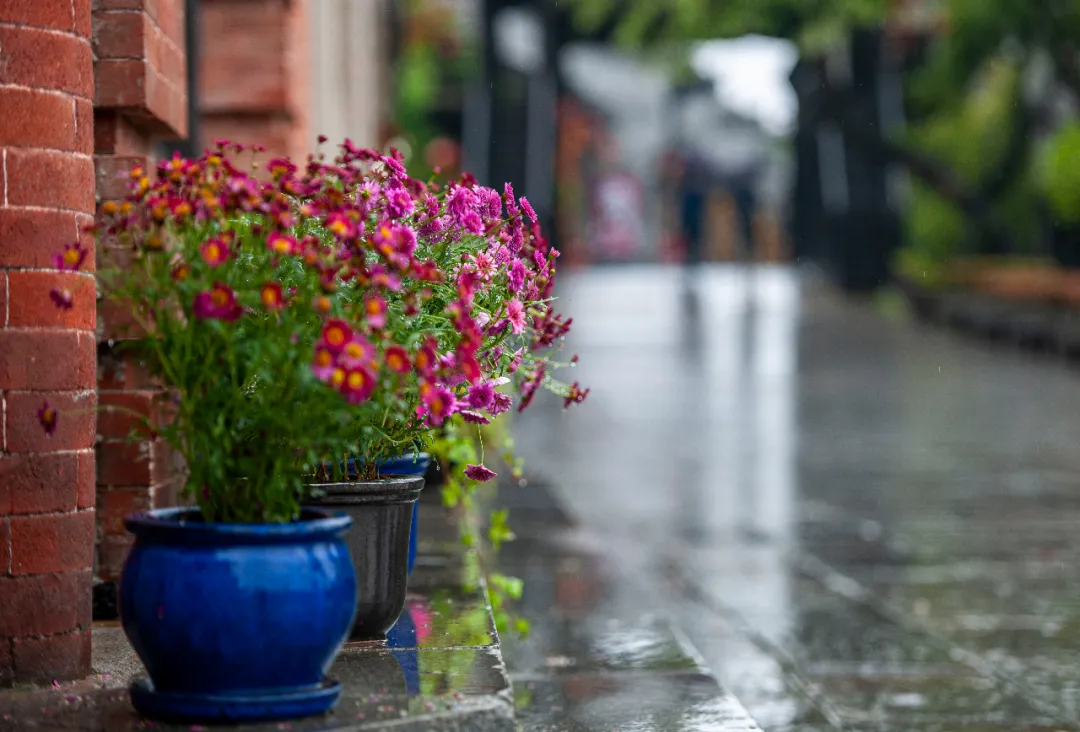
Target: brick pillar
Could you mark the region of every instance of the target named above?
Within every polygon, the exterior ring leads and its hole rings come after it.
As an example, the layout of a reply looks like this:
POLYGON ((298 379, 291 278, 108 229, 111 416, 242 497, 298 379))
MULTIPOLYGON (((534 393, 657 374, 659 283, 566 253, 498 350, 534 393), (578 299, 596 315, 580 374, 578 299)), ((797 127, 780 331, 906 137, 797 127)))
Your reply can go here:
MULTIPOLYGON (((94 0, 93 37, 96 82, 94 147, 98 203, 125 196, 128 172, 138 165, 150 171, 155 163, 153 151, 155 141, 183 137, 187 132, 187 91, 183 0, 94 0)), ((158 391, 136 363, 118 356, 114 343, 132 335, 107 308, 99 313, 98 342, 98 393, 103 410, 99 416, 97 454, 97 551, 96 574, 103 583, 95 593, 103 617, 115 614, 115 585, 133 540, 123 526, 123 516, 139 510, 174 504, 176 497, 176 471, 161 439, 132 439, 137 422, 126 413, 107 411, 110 405, 149 414, 158 391)))
POLYGON ((314 134, 309 128, 309 92, 311 65, 308 46, 309 10, 307 0, 201 0, 199 98, 203 136, 208 143, 220 138, 246 144, 259 143, 267 148, 267 156, 286 155, 303 159, 314 146, 314 134))
POLYGON ((55 271, 51 254, 79 237, 79 226, 90 220, 94 207, 94 172, 92 154, 92 73, 90 0, 0 1, 0 221, 0 534, 0 686, 20 681, 77 678, 89 671, 91 570, 94 538, 94 335, 96 302, 92 274, 55 271), (36 413, 46 400, 62 412, 54 435, 45 435, 36 413), (53 287, 70 289, 76 302, 71 310, 59 310, 48 296, 53 287))

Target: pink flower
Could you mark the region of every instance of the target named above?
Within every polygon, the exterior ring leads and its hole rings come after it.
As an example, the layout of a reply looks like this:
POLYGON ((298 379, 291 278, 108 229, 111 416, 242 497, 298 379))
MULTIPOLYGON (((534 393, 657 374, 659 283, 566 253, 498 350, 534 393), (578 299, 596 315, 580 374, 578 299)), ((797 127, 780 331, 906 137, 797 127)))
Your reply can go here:
POLYGON ((241 316, 242 310, 236 300, 235 292, 227 286, 219 282, 215 282, 210 290, 201 292, 196 295, 193 304, 193 314, 200 319, 214 319, 226 321, 234 321, 241 316))
POLYGON ((327 215, 324 226, 340 239, 347 241, 354 239, 359 235, 359 229, 356 223, 346 214, 342 212, 333 212, 327 215))
POLYGON ((520 392, 522 397, 522 401, 517 410, 520 413, 530 405, 537 391, 543 382, 546 370, 545 364, 541 363, 538 368, 523 381, 520 386, 520 392))
POLYGON ((269 235, 266 241, 267 248, 278 254, 285 255, 291 255, 297 253, 300 249, 299 244, 295 238, 284 234, 280 232, 274 232, 269 235))
POLYGON ((431 375, 437 367, 438 360, 434 348, 433 342, 429 339, 419 350, 414 359, 414 366, 418 374, 426 377, 431 375))
POLYGON ((392 218, 399 219, 406 217, 412 214, 415 209, 415 203, 407 190, 396 179, 392 179, 398 184, 390 189, 387 194, 387 211, 392 218))
POLYGON ((370 293, 365 298, 365 313, 368 324, 375 328, 381 328, 385 327, 387 321, 386 317, 387 305, 386 300, 380 296, 370 293))
POLYGON ((50 404, 46 399, 37 411, 37 417, 43 429, 48 436, 52 436, 57 428, 58 418, 58 413, 50 404))
POLYGON ((477 236, 483 234, 484 230, 483 222, 479 214, 475 211, 468 211, 463 217, 460 223, 466 231, 477 236))
POLYGON ((53 302, 58 309, 71 310, 73 307, 73 297, 71 292, 66 289, 52 289, 49 294, 53 302))
POLYGON ((525 264, 519 259, 515 258, 508 273, 508 287, 511 292, 519 292, 523 287, 527 272, 525 264))
POLYGON ((525 317, 524 306, 520 301, 515 299, 510 301, 507 306, 508 310, 507 317, 511 324, 513 332, 518 335, 525 329, 525 317))
POLYGON ((314 374, 320 381, 327 382, 331 379, 335 365, 335 354, 324 344, 321 343, 316 345, 315 354, 312 363, 312 370, 314 374))
POLYGON ((355 369, 369 366, 375 361, 376 349, 371 343, 361 336, 355 334, 345 345, 341 352, 341 363, 348 369, 355 369))
POLYGON ((277 311, 285 308, 285 301, 283 291, 281 285, 276 282, 266 282, 260 290, 260 299, 265 308, 270 311, 277 311))
POLYGON ((55 269, 75 271, 81 267, 88 254, 88 250, 84 248, 77 242, 65 246, 63 250, 53 255, 53 265, 55 269))
POLYGON ((465 475, 470 479, 479 482, 485 482, 497 476, 498 474, 482 465, 468 464, 464 471, 465 475))
POLYGON ((408 373, 411 369, 411 365, 408 353, 405 348, 398 345, 393 345, 386 349, 385 356, 385 361, 388 368, 395 373, 400 374, 408 373))

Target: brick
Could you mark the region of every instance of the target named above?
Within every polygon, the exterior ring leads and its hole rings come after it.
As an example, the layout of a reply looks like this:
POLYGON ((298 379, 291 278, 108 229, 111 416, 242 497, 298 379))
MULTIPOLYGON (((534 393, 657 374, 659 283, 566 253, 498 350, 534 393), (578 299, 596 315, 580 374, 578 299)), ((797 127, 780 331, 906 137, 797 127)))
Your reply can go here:
POLYGON ((7 198, 9 205, 24 206, 54 207, 86 212, 94 211, 94 162, 91 157, 65 152, 46 150, 29 150, 9 149, 6 154, 7 198))
POLYGON ((123 354, 101 342, 98 348, 98 389, 103 390, 147 390, 160 388, 160 382, 146 370, 137 357, 131 353, 123 354))
POLYGON ((7 321, 7 305, 8 301, 7 278, 6 272, 0 269, 0 327, 4 327, 7 321))
POLYGON ((68 450, 80 450, 93 446, 95 431, 95 396, 93 392, 8 392, 6 399, 6 410, 5 421, 7 449, 8 453, 45 452, 68 450), (59 413, 57 427, 52 435, 46 434, 42 427, 37 413, 46 400, 59 413))
POLYGON ((153 506, 152 496, 153 492, 149 487, 135 488, 113 489, 100 492, 98 500, 97 516, 99 525, 104 536, 109 537, 122 536, 126 534, 124 519, 134 513, 150 510, 153 506))
POLYGON ((186 48, 185 24, 185 4, 183 0, 155 0, 156 12, 152 17, 164 35, 171 43, 180 48, 186 48))
POLYGON ((92 155, 94 151, 94 116, 92 102, 78 97, 75 101, 75 138, 74 145, 75 151, 85 155, 92 155))
MULTIPOLYGON (((75 241, 78 233, 77 214, 65 211, 27 209, 15 207, 0 207, 0 267, 53 268, 53 255, 63 249, 65 245, 75 241)), ((83 271, 94 271, 94 247, 87 247, 90 252, 82 267, 83 271)))
POLYGON ((88 0, 73 0, 74 18, 75 31, 77 35, 87 38, 91 37, 92 33, 92 3, 88 0))
POLYGON ((14 661, 10 639, 0 638, 0 687, 10 686, 15 683, 14 661))
POLYGON ((264 2, 211 3, 204 5, 200 12, 199 97, 203 109, 209 112, 228 112, 285 110, 288 106, 286 47, 286 12, 284 0, 268 0, 264 2), (243 79, 243 84, 237 84, 237 79, 243 79))
POLYGON ((120 487, 145 487, 161 482, 169 477, 170 456, 167 444, 161 439, 139 441, 119 441, 109 440, 97 442, 97 486, 120 487))
POLYGON ((115 439, 125 439, 135 434, 146 436, 147 426, 143 418, 156 420, 161 410, 157 403, 160 398, 158 391, 144 390, 140 391, 99 391, 99 408, 97 430, 100 437, 115 439))
MULTIPOLYGON (((119 113, 109 110, 95 110, 94 123, 94 152, 101 156, 115 156, 134 157, 144 161, 151 155, 151 144, 148 138, 133 126, 119 113)), ((125 175, 130 169, 122 171, 125 175)))
POLYGON ((95 165, 96 193, 100 200, 113 200, 125 197, 128 193, 129 175, 130 171, 136 167, 142 167, 147 168, 148 159, 143 156, 95 155, 94 161, 95 165))
POLYGON ((98 318, 97 339, 105 340, 123 341, 141 337, 146 332, 134 318, 129 308, 119 303, 108 300, 102 300, 98 305, 98 318))
POLYGON ((150 19, 143 13, 95 13, 92 20, 93 38, 92 44, 99 63, 103 59, 141 59, 145 57, 146 36, 150 28, 150 19))
POLYGON ((148 67, 143 60, 99 60, 95 66, 95 107, 112 108, 137 108, 145 105, 146 95, 146 79, 148 67))
POLYGON ((96 380, 95 361, 95 340, 92 334, 74 331, 56 331, 0 329, 0 382, 5 388, 17 390, 81 390, 94 388, 96 380))
POLYGON ((125 561, 135 540, 129 535, 122 536, 106 536, 99 543, 97 549, 97 561, 95 572, 99 578, 105 581, 116 581, 121 578, 125 561))
POLYGON ((6 517, 0 519, 0 577, 10 573, 11 542, 10 529, 10 519, 6 517))
POLYGON ((0 145, 71 150, 75 149, 76 136, 73 97, 67 95, 14 87, 0 87, 0 108, 5 111, 0 117, 0 145))
POLYGON ((77 451, 78 463, 76 476, 77 492, 77 506, 79 510, 95 507, 97 491, 96 480, 96 458, 93 450, 77 451))
POLYGON ((60 327, 92 331, 96 324, 97 301, 95 279, 92 275, 74 272, 10 271, 8 275, 10 302, 8 318, 8 327, 60 327), (70 309, 57 307, 49 294, 55 289, 66 290, 72 294, 73 305, 70 309))
POLYGON ((91 635, 89 630, 80 630, 73 633, 36 638, 17 638, 12 641, 15 675, 21 682, 45 682, 53 680, 74 680, 85 676, 90 672, 91 635))
POLYGON ((13 576, 44 574, 92 568, 95 536, 95 513, 92 509, 73 513, 32 516, 13 516, 10 520, 12 559, 12 572, 13 576))
POLYGON ((92 9, 95 13, 103 11, 122 10, 143 10, 147 0, 92 0, 92 9))
POLYGON ((93 97, 94 72, 91 48, 88 40, 33 28, 6 26, 0 26, 0 48, 4 51, 0 59, 0 83, 67 92, 87 98, 93 97))
POLYGON ((88 568, 83 570, 25 577, 0 578, 0 595, 6 599, 0 606, 0 637, 39 636, 70 632, 90 625, 92 616, 92 571, 88 568))
POLYGON ((5 22, 71 32, 74 27, 73 9, 71 0, 5 0, 0 5, 0 22, 5 22))
POLYGON ((0 482, 7 482, 10 492, 10 513, 17 514, 51 513, 76 510, 80 486, 80 464, 83 453, 70 452, 35 455, 16 455, 0 456, 0 482))

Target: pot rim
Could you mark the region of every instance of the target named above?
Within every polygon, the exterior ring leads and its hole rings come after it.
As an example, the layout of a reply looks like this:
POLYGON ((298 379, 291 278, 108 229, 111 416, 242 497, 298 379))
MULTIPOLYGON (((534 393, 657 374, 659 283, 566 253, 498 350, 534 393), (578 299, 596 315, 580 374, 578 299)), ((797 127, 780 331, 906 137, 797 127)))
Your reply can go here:
POLYGON ((182 543, 204 544, 217 542, 230 543, 282 544, 325 540, 340 537, 351 527, 352 519, 347 514, 306 506, 302 507, 301 520, 287 523, 206 523, 200 520, 183 520, 188 517, 202 516, 199 508, 183 506, 150 510, 129 515, 123 520, 127 529, 141 539, 166 540, 182 543))
POLYGON ((366 481, 322 482, 312 482, 307 485, 321 495, 307 497, 302 503, 306 506, 331 506, 346 503, 410 503, 416 501, 424 487, 424 477, 420 475, 390 475, 366 481))

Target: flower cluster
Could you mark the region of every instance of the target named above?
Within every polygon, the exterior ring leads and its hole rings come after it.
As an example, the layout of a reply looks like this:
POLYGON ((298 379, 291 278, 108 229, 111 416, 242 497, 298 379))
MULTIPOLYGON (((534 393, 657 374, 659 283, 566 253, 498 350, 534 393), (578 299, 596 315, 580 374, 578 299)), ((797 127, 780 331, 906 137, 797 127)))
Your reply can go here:
MULTIPOLYGON (((141 356, 176 396, 170 424, 154 426, 188 459, 190 489, 203 503, 221 497, 210 514, 263 520, 295 509, 295 491, 264 488, 283 481, 295 488, 312 465, 344 453, 366 457, 366 464, 424 446, 434 429, 452 419, 481 425, 514 408, 525 409, 542 386, 564 398, 566 406, 583 400, 589 390, 552 379, 553 357, 571 324, 551 308, 557 253, 543 236, 533 208, 507 184, 502 192, 480 185, 468 175, 442 186, 409 177, 397 152, 386 155, 345 142, 334 160, 312 155, 302 168, 285 158, 270 160, 263 175, 241 169, 233 157, 245 148, 223 142, 196 161, 177 157, 161 162, 154 178, 139 168, 130 173, 131 193, 125 200, 105 203, 95 230, 116 266, 100 268, 106 295, 123 303, 146 334, 135 342, 141 356), (220 484, 241 478, 258 508, 253 514, 241 506, 240 490, 220 484)), ((88 253, 77 244, 55 255, 58 269, 79 269, 88 253)), ((465 468, 470 480, 489 480, 495 473, 479 463, 465 468)), ((57 307, 71 307, 71 292, 51 292, 57 307)), ((54 430, 57 414, 48 407, 42 425, 54 430)))

